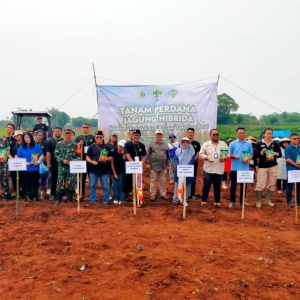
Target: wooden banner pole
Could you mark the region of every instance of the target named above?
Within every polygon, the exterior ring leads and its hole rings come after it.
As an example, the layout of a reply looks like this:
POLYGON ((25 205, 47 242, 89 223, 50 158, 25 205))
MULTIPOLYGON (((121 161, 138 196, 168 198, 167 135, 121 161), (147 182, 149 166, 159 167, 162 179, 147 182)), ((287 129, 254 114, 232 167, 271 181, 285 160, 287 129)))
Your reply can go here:
POLYGON ((16 215, 19 215, 19 206, 20 202, 19 197, 19 172, 17 169, 16 174, 16 215))
POLYGON ((294 192, 295 196, 295 220, 297 224, 298 222, 298 218, 297 205, 298 207, 297 203, 298 205, 297 198, 297 184, 295 181, 295 194, 294 192))
POLYGON ((245 196, 246 184, 244 181, 243 186, 243 192, 242 207, 242 219, 244 219, 245 205, 245 196))
POLYGON ((187 200, 186 185, 186 177, 184 177, 183 186, 184 186, 183 201, 183 218, 187 217, 186 216, 186 208, 187 200))
POLYGON ((136 215, 137 204, 136 193, 136 175, 134 172, 132 175, 132 182, 133 180, 132 189, 133 205, 134 216, 135 215, 136 215))

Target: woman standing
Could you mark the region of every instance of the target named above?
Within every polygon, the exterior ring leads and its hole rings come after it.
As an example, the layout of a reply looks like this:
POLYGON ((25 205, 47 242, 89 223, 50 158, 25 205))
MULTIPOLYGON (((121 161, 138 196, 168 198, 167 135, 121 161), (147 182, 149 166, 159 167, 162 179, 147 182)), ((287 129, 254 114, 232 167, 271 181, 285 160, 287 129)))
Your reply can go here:
POLYGON ((27 171, 24 175, 25 196, 27 200, 31 200, 36 201, 38 197, 39 179, 40 176, 39 171, 39 159, 43 159, 43 153, 41 147, 35 143, 32 134, 28 132, 24 134, 21 145, 18 150, 17 155, 18 158, 26 158, 27 171))
POLYGON ((285 192, 286 188, 287 180, 286 161, 285 156, 285 148, 289 145, 290 141, 289 139, 285 138, 284 138, 279 141, 279 144, 282 155, 282 157, 278 158, 277 161, 278 165, 278 169, 277 182, 276 182, 278 193, 280 194, 284 192, 285 192), (282 183, 282 189, 281 186, 281 181, 282 183))

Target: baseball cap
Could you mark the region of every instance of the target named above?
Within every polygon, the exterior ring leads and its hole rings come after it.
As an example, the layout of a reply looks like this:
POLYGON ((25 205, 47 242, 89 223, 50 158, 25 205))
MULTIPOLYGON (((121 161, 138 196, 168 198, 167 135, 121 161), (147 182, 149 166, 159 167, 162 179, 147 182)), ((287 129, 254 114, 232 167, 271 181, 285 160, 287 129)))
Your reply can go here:
POLYGON ((118 145, 124 147, 126 142, 125 140, 120 140, 118 143, 118 145))
POLYGON ((275 142, 279 142, 280 140, 280 138, 276 137, 272 140, 275 142))
POLYGON ((138 129, 134 129, 133 132, 133 134, 137 134, 141 135, 141 131, 138 129))
POLYGON ((102 131, 98 130, 100 131, 97 131, 96 130, 95 135, 102 135, 103 136, 104 135, 102 131))
POLYGON ((161 129, 157 129, 155 132, 155 134, 163 134, 163 131, 161 129))
POLYGON ((176 137, 172 132, 170 135, 169 133, 169 138, 176 138, 176 137))
POLYGON ((23 131, 19 130, 16 130, 13 135, 13 136, 22 135, 23 135, 23 131))
POLYGON ((182 141, 186 141, 190 142, 189 138, 185 137, 181 139, 181 143, 182 141))
POLYGON ((72 132, 72 129, 65 129, 64 132, 66 134, 72 134, 73 130, 72 132))

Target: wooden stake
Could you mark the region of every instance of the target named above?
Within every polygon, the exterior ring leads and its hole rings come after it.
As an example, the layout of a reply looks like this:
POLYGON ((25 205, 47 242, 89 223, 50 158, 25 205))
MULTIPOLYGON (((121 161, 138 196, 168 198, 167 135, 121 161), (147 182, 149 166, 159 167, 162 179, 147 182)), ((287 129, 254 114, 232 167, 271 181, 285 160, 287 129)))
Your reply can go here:
MULTIPOLYGON (((82 188, 83 182, 82 173, 80 173, 79 189, 80 200, 82 197, 82 188)), ((81 147, 81 151, 80 158, 81 162, 83 159, 83 149, 84 149, 83 145, 79 146, 81 147)))
POLYGON ((246 184, 244 181, 243 186, 243 192, 242 207, 242 219, 244 219, 245 204, 245 196, 246 184))
POLYGON ((294 183, 295 187, 295 220, 297 224, 298 222, 298 218, 297 205, 298 207, 297 203, 298 205, 297 198, 297 184, 296 182, 294 183))
POLYGON ((20 205, 19 196, 19 172, 17 169, 16 174, 16 215, 19 215, 19 203, 20 205))
POLYGON ((133 207, 134 215, 136 215, 137 204, 136 201, 136 175, 134 172, 132 175, 133 178, 132 179, 133 183, 132 186, 132 190, 133 202, 133 207))
POLYGON ((77 191, 76 189, 77 195, 77 201, 78 215, 80 212, 80 195, 79 190, 80 184, 79 173, 77 173, 77 191))
POLYGON ((186 177, 184 177, 183 182, 184 189, 183 198, 183 218, 187 217, 186 216, 186 202, 187 204, 186 200, 187 202, 186 187, 186 177))

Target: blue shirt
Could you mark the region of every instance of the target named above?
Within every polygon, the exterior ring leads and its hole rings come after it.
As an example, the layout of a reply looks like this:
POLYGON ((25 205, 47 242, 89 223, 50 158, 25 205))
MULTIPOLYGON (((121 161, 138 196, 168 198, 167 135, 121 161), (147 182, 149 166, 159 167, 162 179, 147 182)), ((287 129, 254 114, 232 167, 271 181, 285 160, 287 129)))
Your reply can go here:
MULTIPOLYGON (((296 163, 297 155, 298 154, 299 156, 300 152, 300 147, 298 144, 297 147, 296 147, 290 143, 285 149, 285 159, 290 159, 294 162, 296 163)), ((299 170, 299 168, 288 163, 286 163, 286 170, 289 171, 299 170)))
POLYGON ((246 140, 242 141, 241 141, 237 139, 230 144, 229 148, 230 154, 235 155, 233 156, 237 156, 241 157, 239 159, 233 158, 232 159, 231 171, 248 171, 249 169, 249 164, 247 164, 243 163, 242 158, 243 157, 242 154, 243 151, 248 152, 252 155, 253 155, 253 149, 251 143, 246 140))
MULTIPOLYGON (((43 153, 43 152, 40 146, 36 144, 32 147, 28 146, 25 148, 22 147, 24 146, 20 146, 18 150, 17 157, 21 158, 25 158, 27 163, 28 162, 32 163, 37 160, 38 160, 38 156, 39 158, 43 153)), ((34 171, 39 171, 39 165, 35 165, 31 164, 28 166, 27 167, 27 171, 31 172, 34 171)))

